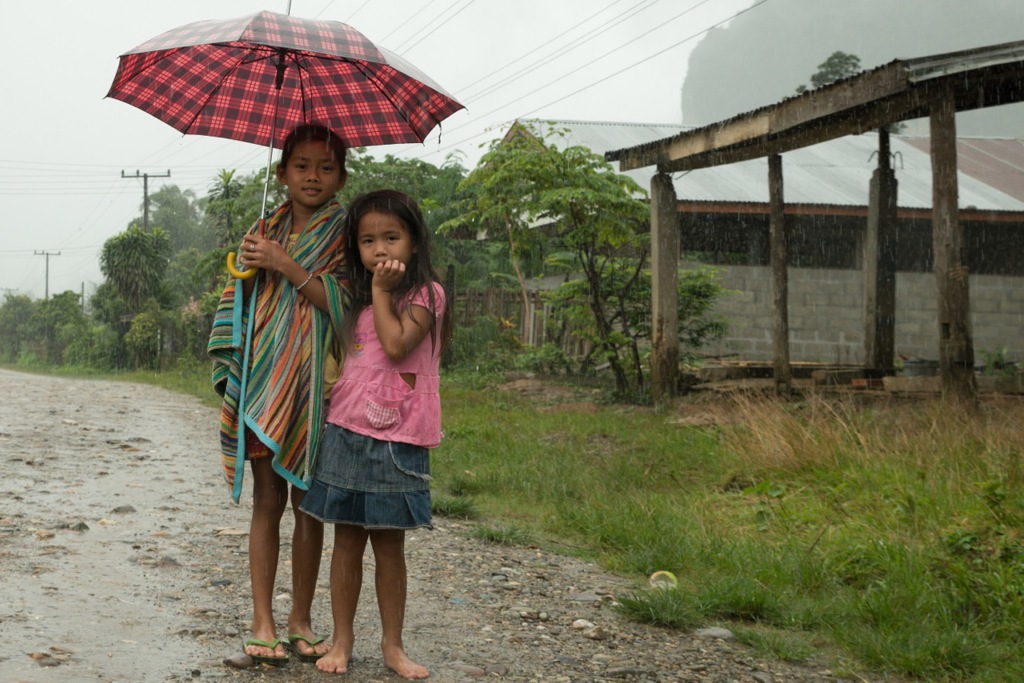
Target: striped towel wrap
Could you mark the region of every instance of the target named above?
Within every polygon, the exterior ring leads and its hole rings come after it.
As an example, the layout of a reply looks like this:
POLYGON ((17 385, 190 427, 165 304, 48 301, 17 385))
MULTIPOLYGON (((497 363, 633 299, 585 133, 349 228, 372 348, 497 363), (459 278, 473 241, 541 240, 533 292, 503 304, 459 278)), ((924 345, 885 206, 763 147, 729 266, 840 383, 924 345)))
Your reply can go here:
MULTIPOLYGON (((261 269, 255 277, 251 296, 246 302, 241 280, 231 279, 222 293, 214 319, 208 350, 214 361, 212 377, 215 390, 223 397, 220 426, 220 437, 223 471, 235 503, 241 495, 245 458, 245 430, 251 430, 273 453, 273 470, 292 484, 306 490, 312 479, 324 424, 323 390, 325 359, 334 349, 349 297, 344 274, 343 227, 344 208, 334 199, 319 209, 298 237, 290 253, 296 262, 323 282, 330 310, 325 313, 312 304, 282 274, 261 269)), ((291 204, 289 200, 273 211, 265 223, 264 236, 287 245, 291 204)))

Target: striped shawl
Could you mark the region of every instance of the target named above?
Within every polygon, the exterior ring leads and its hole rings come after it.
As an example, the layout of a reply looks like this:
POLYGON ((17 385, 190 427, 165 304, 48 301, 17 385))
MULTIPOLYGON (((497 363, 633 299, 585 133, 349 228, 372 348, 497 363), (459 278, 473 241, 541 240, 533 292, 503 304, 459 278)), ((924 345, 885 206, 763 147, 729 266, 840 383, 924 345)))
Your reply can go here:
MULTIPOLYGON (((330 309, 325 313, 312 304, 282 274, 261 269, 255 277, 251 295, 246 301, 241 280, 232 279, 224 289, 214 319, 208 350, 214 361, 212 377, 215 390, 223 397, 220 431, 223 470, 235 503, 240 499, 246 455, 246 430, 252 431, 273 453, 273 469, 290 483, 306 490, 312 479, 324 424, 323 387, 325 357, 332 351, 349 298, 344 281, 343 226, 344 209, 334 199, 316 212, 289 252, 292 257, 309 272, 322 279, 330 309)), ((266 222, 264 236, 288 245, 290 200, 273 212, 266 222)))

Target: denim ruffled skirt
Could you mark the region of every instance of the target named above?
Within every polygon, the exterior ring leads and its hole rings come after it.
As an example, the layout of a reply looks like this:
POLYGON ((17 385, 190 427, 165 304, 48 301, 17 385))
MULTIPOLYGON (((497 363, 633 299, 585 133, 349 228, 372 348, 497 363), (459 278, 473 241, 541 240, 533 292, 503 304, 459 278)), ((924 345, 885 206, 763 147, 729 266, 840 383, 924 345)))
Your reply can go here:
POLYGON ((429 449, 405 443, 381 441, 328 423, 318 458, 313 481, 300 506, 303 511, 324 523, 355 525, 369 529, 399 529, 432 528, 430 485, 429 449))

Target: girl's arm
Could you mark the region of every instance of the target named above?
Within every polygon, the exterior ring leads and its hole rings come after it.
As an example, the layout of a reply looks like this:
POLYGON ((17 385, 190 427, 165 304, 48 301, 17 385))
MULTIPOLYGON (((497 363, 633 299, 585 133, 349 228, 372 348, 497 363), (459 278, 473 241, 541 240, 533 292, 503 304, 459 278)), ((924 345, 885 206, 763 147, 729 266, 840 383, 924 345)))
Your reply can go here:
MULTIPOLYGON (((246 264, 278 272, 297 287, 302 288, 298 291, 320 310, 327 311, 328 307, 325 289, 319 277, 314 277, 294 260, 280 244, 273 240, 266 239, 257 235, 247 235, 243 238, 242 249, 246 264)), ((245 294, 250 295, 253 279, 244 280, 245 294)))
POLYGON ((377 264, 374 270, 371 289, 374 326, 383 350, 390 360, 397 361, 403 359, 423 341, 429 331, 433 312, 422 306, 409 304, 400 314, 396 314, 391 307, 392 291, 400 283, 405 272, 405 265, 398 260, 388 260, 377 264))

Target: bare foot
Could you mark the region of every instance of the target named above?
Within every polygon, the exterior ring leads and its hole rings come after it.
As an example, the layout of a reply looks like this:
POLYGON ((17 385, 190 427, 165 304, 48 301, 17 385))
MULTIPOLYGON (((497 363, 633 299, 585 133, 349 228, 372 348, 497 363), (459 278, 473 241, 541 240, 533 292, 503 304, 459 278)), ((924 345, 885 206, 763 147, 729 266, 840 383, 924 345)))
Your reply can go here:
POLYGON ((351 657, 351 651, 343 647, 339 642, 330 647, 329 651, 315 662, 316 667, 320 670, 326 673, 342 674, 346 673, 351 657))
POLYGON ((382 647, 385 665, 401 677, 408 679, 423 679, 428 678, 430 674, 428 669, 424 666, 417 663, 410 659, 402 648, 396 647, 382 647))

